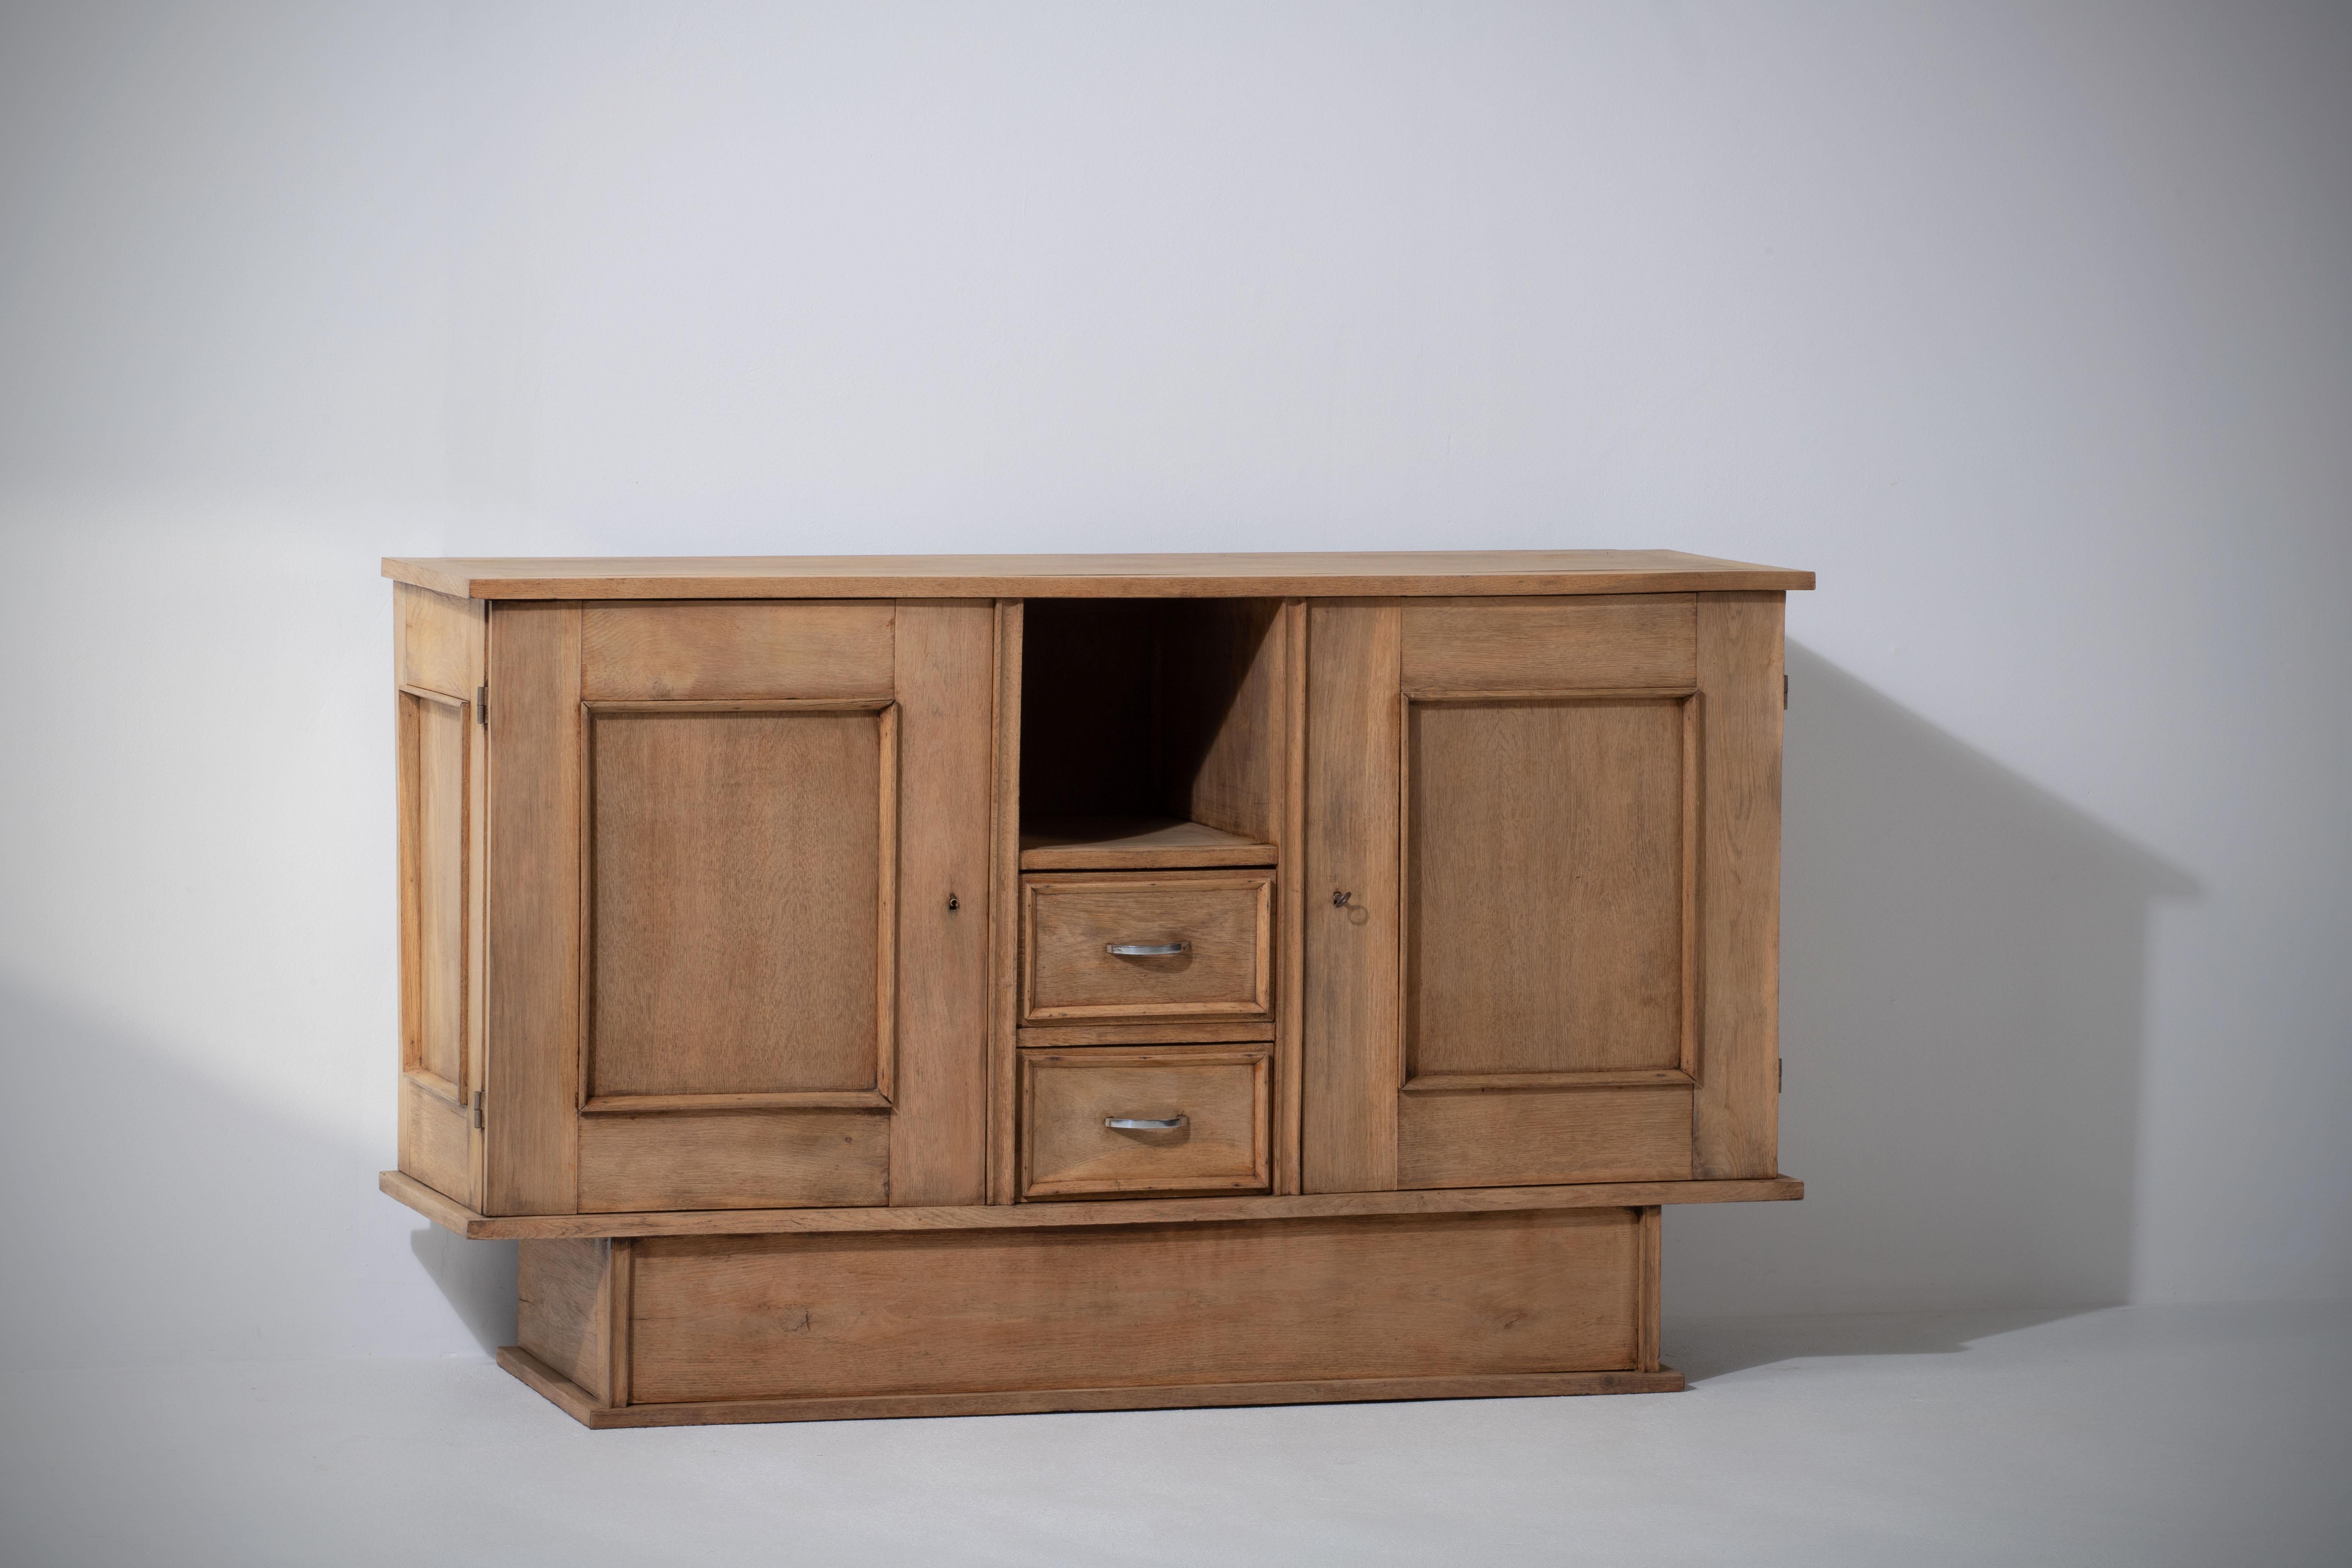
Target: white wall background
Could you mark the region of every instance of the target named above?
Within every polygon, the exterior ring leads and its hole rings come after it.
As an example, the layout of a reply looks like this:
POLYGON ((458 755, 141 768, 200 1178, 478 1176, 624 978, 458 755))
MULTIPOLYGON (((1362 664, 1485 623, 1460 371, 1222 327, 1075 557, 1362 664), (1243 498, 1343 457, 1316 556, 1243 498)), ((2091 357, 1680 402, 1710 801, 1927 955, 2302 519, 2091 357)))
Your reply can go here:
POLYGON ((508 1331, 510 1250, 444 1240, 372 1190, 393 1149, 393 856, 385 553, 1666 546, 1818 569, 1790 613, 1784 1166, 1812 1184, 1804 1205, 1674 1215, 1668 1300, 1685 1314, 2351 1294, 2352 616, 2352 18, 2342 6, 2266 4, 978 4, 126 5, 12 1, 0 10, 0 644, 10 704, 0 755, 0 1133, 6 1356, 31 1363, 467 1352, 508 1331))

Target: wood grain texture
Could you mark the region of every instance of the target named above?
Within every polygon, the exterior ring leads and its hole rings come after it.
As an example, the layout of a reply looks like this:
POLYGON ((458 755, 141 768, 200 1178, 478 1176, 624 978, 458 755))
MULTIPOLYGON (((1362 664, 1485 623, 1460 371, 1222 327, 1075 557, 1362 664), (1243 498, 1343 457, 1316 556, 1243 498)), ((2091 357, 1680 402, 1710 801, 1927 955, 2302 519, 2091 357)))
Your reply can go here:
POLYGON ((1405 1187, 1453 1187, 1630 1181, 1678 1181, 1691 1178, 1690 1088, 1664 1087, 1475 1094, 1415 1094, 1399 1097, 1398 1184, 1405 1187))
POLYGON ((1267 1020, 1187 1019, 1163 1023, 1111 1022, 1100 1024, 1055 1022, 1017 1030, 1017 1042, 1023 1047, 1059 1047, 1087 1046, 1268 1042, 1275 1038, 1275 1024, 1267 1020))
POLYGON ((580 607, 575 604, 498 604, 489 619, 489 840, 488 1050, 485 1051, 485 1212, 495 1214, 567 1214, 576 1209, 581 968, 580 607))
POLYGON ((1189 1047, 1023 1052, 1022 1196, 1026 1199, 1103 1194, 1265 1190, 1269 1183, 1268 1100, 1271 1053, 1267 1048, 1189 1047), (1186 1123, 1177 1129, 1115 1129, 1105 1125, 1108 1118, 1180 1118, 1186 1123))
POLYGON ((591 1430, 852 1419, 935 1418, 995 1415, 1424 1400, 1599 1395, 1683 1392, 1686 1380, 1673 1370, 1238 1384, 1207 1384, 1151 1387, 1014 1391, 986 1394, 724 1401, 608 1407, 518 1347, 501 1347, 498 1364, 591 1430))
POLYGON ((383 575, 444 593, 479 600, 992 597, 999 598, 1588 595, 1811 589, 1812 573, 1664 551, 1574 551, 777 557, 384 559, 383 575))
POLYGON ((431 1221, 467 1239, 548 1239, 605 1236, 825 1234, 964 1229, 1026 1229, 1389 1214, 1515 1212, 1537 1209, 1795 1201, 1804 1197, 1803 1183, 1785 1176, 1749 1180, 1639 1182, 1318 1194, 922 1208, 866 1207, 499 1217, 484 1216, 394 1170, 379 1173, 379 1190, 431 1221))
POLYGON ((1403 1376, 1452 1376, 1632 1369, 1638 1352, 1639 1224, 1633 1209, 1045 1231, 920 1233, 904 1236, 651 1238, 638 1243, 634 1291, 632 1396, 642 1403, 1403 1376))
POLYGON ((1020 865, 1024 870, 1132 870, 1165 868, 1271 866, 1276 861, 1276 846, 1197 822, 1153 816, 1034 819, 1022 826, 1020 865))
POLYGON ((401 965, 404 1070, 427 1076, 453 1102, 465 1100, 471 1077, 468 1059, 473 1015, 470 995, 478 973, 471 944, 478 919, 473 904, 475 704, 408 688, 398 692, 401 965))
POLYGON ((583 694, 589 700, 885 696, 894 689, 893 604, 883 602, 591 604, 583 616, 583 694))
POLYGON ((625 1406, 631 1403, 635 1258, 637 1242, 633 1238, 611 1238, 605 1261, 605 1334, 606 1404, 625 1406))
POLYGON ((1273 873, 1237 870, 1127 874, 1054 873, 1024 877, 1021 889, 1023 989, 1021 1022, 1186 1017, 1271 1018, 1273 873), (1107 950, 1123 945, 1183 945, 1186 951, 1171 955, 1122 956, 1107 950))
POLYGON ((991 1204, 1013 1204, 1017 1178, 1016 1150, 1017 1047, 1020 980, 1019 924, 1022 705, 1024 619, 1023 604, 1001 600, 995 606, 994 698, 992 714, 991 879, 990 1042, 988 1096, 988 1197, 991 1204))
POLYGON ((1162 808, 1195 822, 1269 846, 1276 835, 1282 798, 1284 642, 1278 632, 1280 600, 1250 597, 1169 606, 1163 610, 1153 701, 1162 808))
POLYGON ((469 1110, 417 1081, 414 1076, 404 1075, 400 1084, 397 1124, 399 1169, 404 1173, 463 1204, 470 1197, 474 1184, 469 1110))
POLYGON ((518 1337, 521 1349, 579 1386, 599 1404, 611 1403, 614 1346, 611 1331, 614 1315, 607 1263, 614 1247, 633 1244, 599 1239, 522 1241, 518 1247, 518 1337))
POLYGON ((879 1113, 848 1110, 763 1111, 590 1117, 579 1119, 579 1210, 583 1214, 651 1210, 719 1210, 783 1206, 876 1206, 889 1201, 890 1118, 879 1113))
POLYGON ((901 735, 897 1060, 890 1152, 890 1199, 893 1205, 931 1205, 985 1202, 991 903, 992 762, 994 610, 986 601, 910 601, 897 606, 897 673, 901 735))
POLYGON ((1306 1192, 1377 1191, 1397 1186, 1397 1088, 1404 1077, 1400 985, 1399 807, 1401 611, 1393 601, 1309 605, 1307 611, 1307 694, 1304 866, 1305 969, 1301 1046, 1301 1185, 1306 1192))
POLYGON ((395 686, 408 686, 468 700, 483 679, 488 605, 478 601, 401 584, 394 586, 395 686))
POLYGON ((1277 836, 1279 847, 1276 994, 1278 1024, 1274 1069, 1272 1191, 1284 1194, 1300 1192, 1301 1068, 1305 972, 1307 728, 1307 618, 1305 600, 1285 600, 1279 629, 1284 647, 1280 692, 1283 741, 1280 752, 1282 810, 1277 836))
POLYGON ((471 1125, 470 1096, 482 1086, 480 1045, 486 1029, 487 908, 487 768, 482 765, 477 694, 486 677, 488 605, 402 584, 395 586, 394 641, 402 1089, 397 1100, 399 1162, 403 1168, 471 1205, 482 1201, 484 1150, 471 1125))
POLYGON ((1636 1369, 1648 1373, 1662 1369, 1662 1209, 1654 1205, 1639 1209, 1640 1219, 1638 1275, 1640 1297, 1637 1322, 1639 1331, 1636 1369))
POLYGON ((1405 949, 1406 1036, 1410 1074, 1539 1074, 1679 1068, 1685 1026, 1685 724, 1683 701, 1412 703, 1407 712, 1405 949))
POLYGON ((1402 685, 1410 690, 1475 690, 1542 688, 1689 686, 1695 682, 1695 605, 1690 595, 1644 594, 1567 600, 1538 598, 1423 599, 1403 607, 1402 685))
POLYGON ((611 712, 590 709, 587 751, 588 1094, 593 1097, 879 1089, 890 1037, 883 988, 892 983, 889 854, 895 847, 895 756, 888 711, 611 712))
POLYGON ((1703 767, 1699 947, 1700 1001, 1698 1089, 1695 1109, 1695 1173, 1716 1178, 1769 1174, 1777 1164, 1779 887, 1783 691, 1782 595, 1765 593, 1707 596, 1699 605, 1699 667, 1703 767))

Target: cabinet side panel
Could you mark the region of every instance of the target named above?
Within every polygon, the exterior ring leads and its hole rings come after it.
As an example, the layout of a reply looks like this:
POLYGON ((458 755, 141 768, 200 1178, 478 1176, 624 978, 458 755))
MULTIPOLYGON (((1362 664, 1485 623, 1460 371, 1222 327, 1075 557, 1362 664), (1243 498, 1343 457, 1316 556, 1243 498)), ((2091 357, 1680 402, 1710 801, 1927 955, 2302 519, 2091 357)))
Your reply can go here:
POLYGON ((520 1347, 604 1403, 611 1399, 609 1343, 611 1241, 593 1239, 524 1241, 518 1245, 518 1341, 520 1347))
POLYGON ((903 1205, 979 1204, 985 1201, 990 1005, 989 973, 994 607, 987 601, 906 601, 897 605, 897 673, 901 727, 898 1053, 889 1157, 891 1203, 903 1205))
POLYGON ((489 1035, 486 1052, 485 1133, 488 1142, 483 1212, 495 1215, 575 1212, 580 983, 580 610, 575 603, 498 604, 489 622, 490 773, 489 1035))
POLYGON ((1777 1057, 1780 792, 1783 709, 1782 595, 1774 592, 1702 595, 1698 609, 1702 770, 1701 867, 1699 882, 1700 1058, 1694 1124, 1696 1177, 1764 1177, 1777 1171, 1777 1057))
POLYGON ((466 1106, 479 1083, 479 1043, 482 1034, 483 768, 473 699, 484 675, 487 605, 405 584, 395 584, 394 604, 400 925, 402 1084, 399 1095, 398 1166, 404 1173, 470 1206, 478 1199, 479 1151, 466 1106))
POLYGON ((1640 1211, 1601 1209, 994 1233, 647 1239, 638 1244, 634 1288, 632 1396, 637 1402, 1631 1369, 1640 1357, 1640 1211))
POLYGON ((1304 910, 1306 939, 1302 1040, 1302 1186, 1306 1192, 1380 1191, 1396 1187, 1397 1099, 1403 1074, 1399 955, 1400 700, 1401 614, 1394 601, 1335 601, 1308 607, 1308 689, 1304 910))

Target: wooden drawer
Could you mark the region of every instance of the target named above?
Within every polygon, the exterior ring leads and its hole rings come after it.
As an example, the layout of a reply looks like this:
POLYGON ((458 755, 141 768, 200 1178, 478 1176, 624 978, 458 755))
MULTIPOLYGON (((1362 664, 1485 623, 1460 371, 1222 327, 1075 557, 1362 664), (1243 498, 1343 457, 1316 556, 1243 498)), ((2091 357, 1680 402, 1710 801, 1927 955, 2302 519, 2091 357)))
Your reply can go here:
POLYGON ((1273 872, 1049 874, 1022 879, 1023 1021, 1187 1018, 1262 1018, 1270 1016, 1273 872), (1174 952, 1119 952, 1119 948, 1180 948, 1174 952))
POLYGON ((1087 1047, 1022 1051, 1021 1196, 1025 1199, 1113 1194, 1265 1191, 1269 1184, 1268 1139, 1269 1047, 1087 1047), (1113 1127, 1113 1121, 1178 1121, 1175 1127, 1113 1127))

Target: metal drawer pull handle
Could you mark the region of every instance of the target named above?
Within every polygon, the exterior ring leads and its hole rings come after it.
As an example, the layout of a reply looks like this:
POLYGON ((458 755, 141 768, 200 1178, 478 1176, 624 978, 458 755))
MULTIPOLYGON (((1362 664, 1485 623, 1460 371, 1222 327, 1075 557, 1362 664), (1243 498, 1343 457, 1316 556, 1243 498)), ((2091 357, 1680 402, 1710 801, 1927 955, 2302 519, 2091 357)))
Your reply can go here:
POLYGON ((1107 1117, 1104 1121, 1105 1127, 1116 1130, 1139 1130, 1153 1131, 1172 1130, 1183 1127, 1188 1120, 1185 1115, 1180 1114, 1171 1118, 1157 1119, 1107 1117))
POLYGON ((1189 942, 1178 942, 1171 943, 1108 943, 1105 950, 1109 954, 1119 956, 1170 956, 1181 954, 1189 951, 1189 942))

